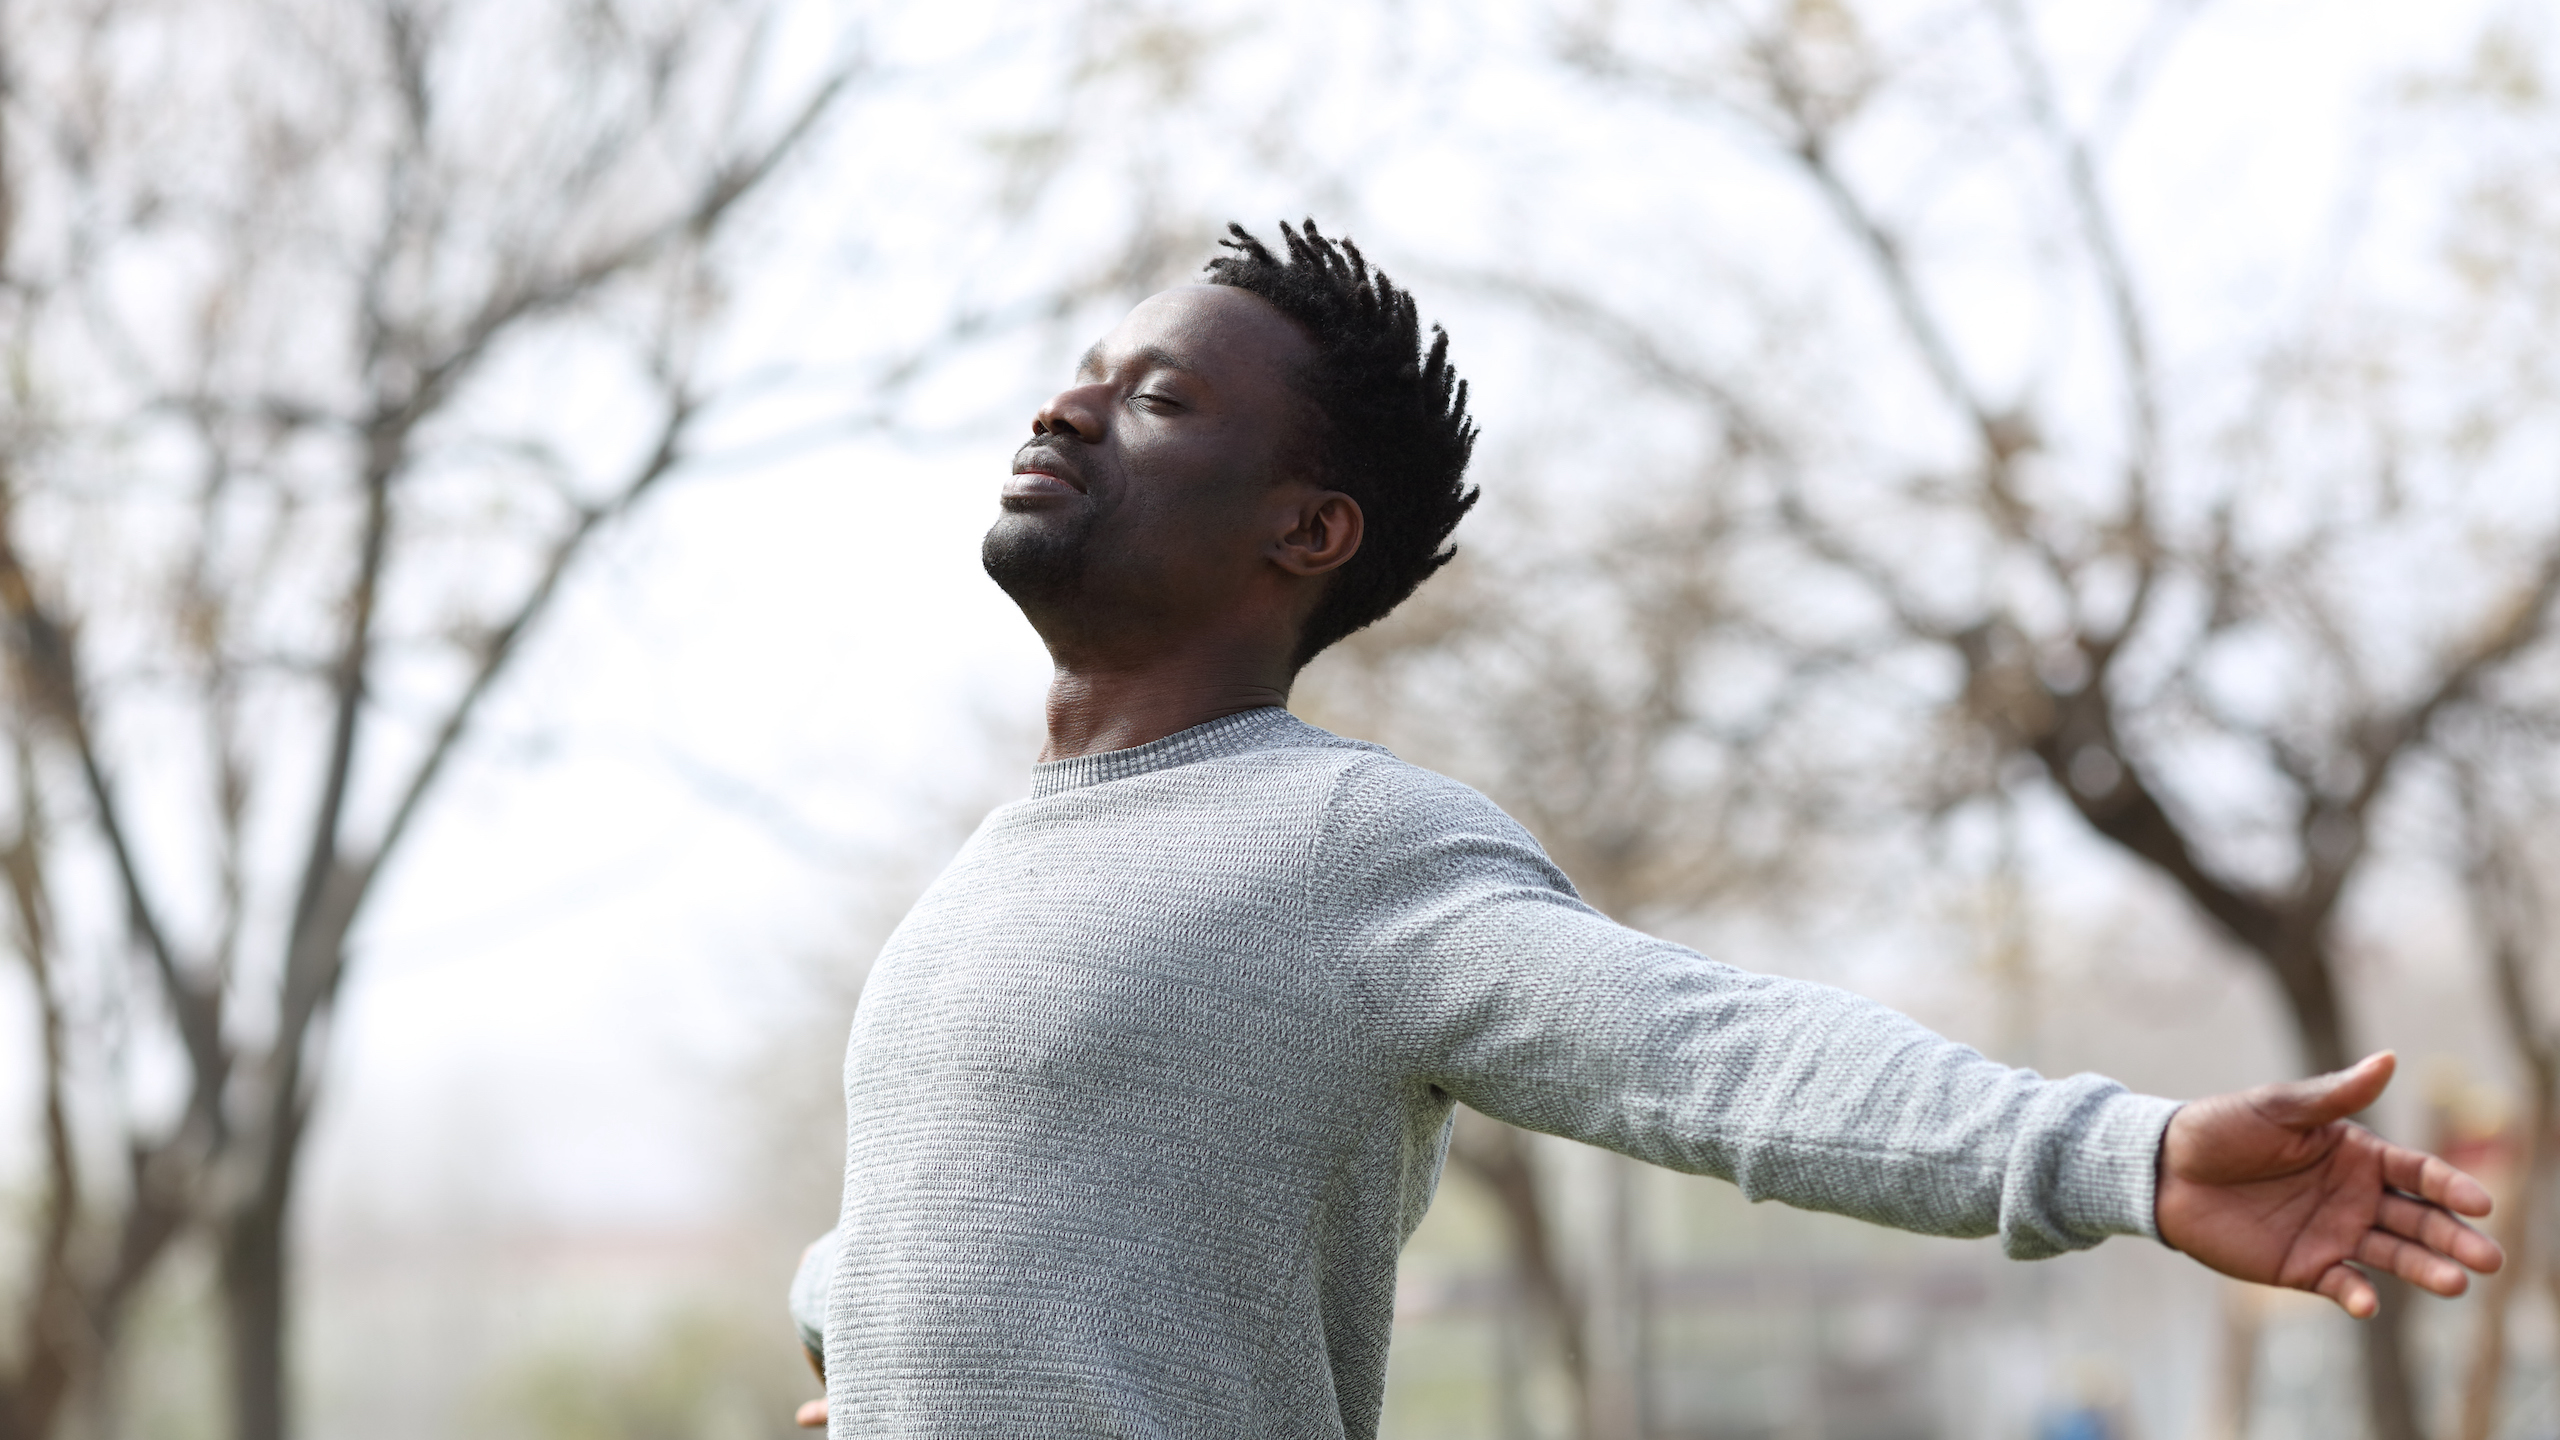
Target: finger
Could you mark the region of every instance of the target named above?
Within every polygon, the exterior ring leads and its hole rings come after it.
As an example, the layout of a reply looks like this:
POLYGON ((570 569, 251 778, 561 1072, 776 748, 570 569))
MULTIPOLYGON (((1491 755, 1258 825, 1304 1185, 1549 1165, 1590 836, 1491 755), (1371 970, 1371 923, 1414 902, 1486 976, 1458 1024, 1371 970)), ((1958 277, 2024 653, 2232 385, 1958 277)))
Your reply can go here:
POLYGON ((2421 1244, 2477 1272, 2492 1273, 2502 1266, 2504 1255, 2499 1244, 2440 1207, 2397 1194, 2385 1194, 2376 1217, 2376 1227, 2421 1244))
POLYGON ((2385 1183, 2465 1215, 2486 1216, 2492 1208, 2492 1199, 2485 1187, 2476 1179, 2434 1155, 2387 1143, 2383 1148, 2382 1165, 2385 1183))
POLYGON ((2353 1258, 2367 1266, 2390 1273, 2431 1293, 2450 1298, 2462 1294, 2468 1285, 2468 1274, 2461 1266, 2425 1247, 2379 1230, 2367 1230, 2353 1258))
POLYGON ((800 1428, 813 1429, 822 1429, 828 1426, 828 1408, 826 1399, 820 1398, 800 1405, 795 1415, 795 1422, 800 1428))
POLYGON ((2323 1274, 2311 1289, 2337 1304, 2353 1318, 2366 1319, 2378 1312, 2378 1297, 2372 1285, 2364 1276, 2345 1264, 2334 1264, 2323 1274))
POLYGON ((2258 1107, 2269 1119, 2288 1128, 2306 1131, 2360 1112, 2381 1095, 2396 1069, 2396 1055, 2386 1050, 2372 1055, 2345 1069, 2297 1081, 2263 1087, 2258 1107))

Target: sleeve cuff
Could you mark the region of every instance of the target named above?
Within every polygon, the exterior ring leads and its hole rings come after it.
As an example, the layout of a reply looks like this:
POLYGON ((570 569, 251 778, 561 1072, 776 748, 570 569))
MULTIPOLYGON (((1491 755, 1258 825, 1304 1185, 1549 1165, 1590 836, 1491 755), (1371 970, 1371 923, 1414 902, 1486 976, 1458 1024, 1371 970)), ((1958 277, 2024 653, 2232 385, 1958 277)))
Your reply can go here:
POLYGON ((803 1345, 814 1354, 824 1355, 824 1327, 829 1287, 839 1246, 840 1231, 832 1229, 807 1246, 789 1289, 789 1310, 803 1345))
POLYGON ((2060 1216, 2069 1228, 2089 1236, 2135 1235, 2158 1239, 2155 1209, 2159 1152, 2168 1123, 2183 1102, 2121 1091, 2107 1098, 2088 1126, 2074 1139, 2063 1169, 2058 1195, 2060 1216))

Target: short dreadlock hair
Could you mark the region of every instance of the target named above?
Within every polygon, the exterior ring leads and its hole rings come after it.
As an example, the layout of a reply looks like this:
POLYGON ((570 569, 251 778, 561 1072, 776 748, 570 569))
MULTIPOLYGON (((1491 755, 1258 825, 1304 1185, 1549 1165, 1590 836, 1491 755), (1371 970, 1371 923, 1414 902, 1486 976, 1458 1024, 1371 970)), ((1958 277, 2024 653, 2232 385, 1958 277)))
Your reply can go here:
POLYGON ((1367 263, 1354 243, 1324 238, 1311 218, 1298 230, 1282 222, 1285 261, 1237 223, 1220 245, 1234 252, 1207 262, 1208 282, 1243 289, 1269 302, 1304 329, 1317 350, 1314 363, 1297 379, 1321 418, 1324 483, 1350 496, 1360 506, 1365 528, 1359 551, 1335 573, 1308 620, 1293 661, 1302 666, 1331 644, 1385 616, 1456 554, 1445 542, 1481 492, 1462 483, 1478 431, 1466 412, 1467 385, 1448 367, 1448 337, 1436 323, 1427 356, 1421 351, 1415 301, 1367 263))

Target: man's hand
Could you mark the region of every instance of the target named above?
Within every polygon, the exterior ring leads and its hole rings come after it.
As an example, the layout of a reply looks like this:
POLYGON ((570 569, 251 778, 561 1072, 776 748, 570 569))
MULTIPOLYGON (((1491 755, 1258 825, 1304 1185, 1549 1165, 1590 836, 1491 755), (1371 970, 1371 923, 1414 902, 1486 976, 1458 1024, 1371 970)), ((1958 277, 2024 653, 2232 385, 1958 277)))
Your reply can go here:
POLYGON ((2380 1301, 2371 1282, 2348 1262, 2396 1275, 2439 1296, 2459 1296, 2468 1285, 2467 1270, 2489 1273, 2504 1263, 2500 1246, 2456 1217, 2488 1215, 2491 1199, 2480 1183, 2436 1157, 2393 1145, 2346 1119, 2379 1097, 2397 1067, 2394 1055, 2383 1051, 2342 1072, 2203 1099, 2177 1110, 2163 1139, 2155 1216, 2161 1239, 2211 1268, 2239 1279, 2318 1292, 2360 1320, 2376 1313, 2380 1301))

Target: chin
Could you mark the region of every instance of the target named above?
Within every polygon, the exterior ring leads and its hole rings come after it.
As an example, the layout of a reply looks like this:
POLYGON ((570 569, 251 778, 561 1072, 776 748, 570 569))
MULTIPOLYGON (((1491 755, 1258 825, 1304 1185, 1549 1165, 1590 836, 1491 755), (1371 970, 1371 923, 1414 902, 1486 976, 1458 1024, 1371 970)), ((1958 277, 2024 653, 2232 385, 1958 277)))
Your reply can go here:
POLYGON ((981 557, 985 572, 1018 603, 1027 607, 1069 598, 1081 588, 1088 558, 1089 520, 1042 509, 1013 510, 1009 506, 999 515, 982 540, 981 557))

